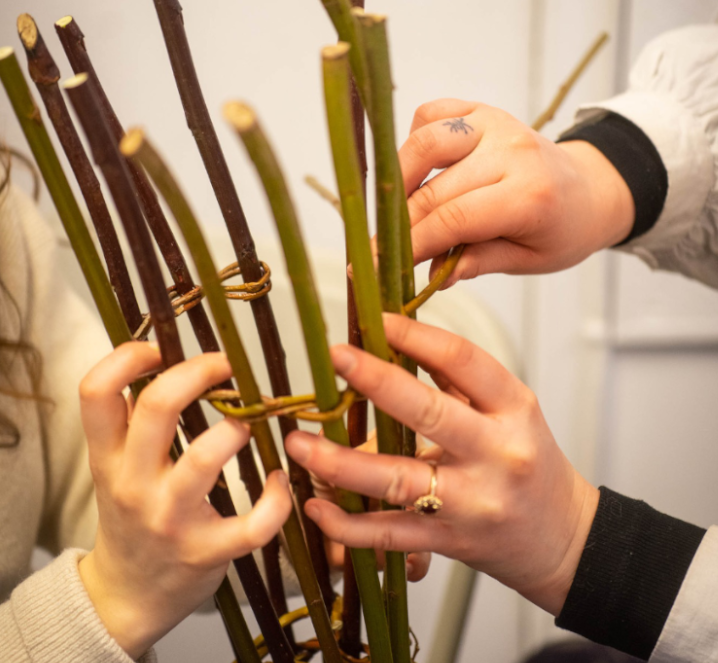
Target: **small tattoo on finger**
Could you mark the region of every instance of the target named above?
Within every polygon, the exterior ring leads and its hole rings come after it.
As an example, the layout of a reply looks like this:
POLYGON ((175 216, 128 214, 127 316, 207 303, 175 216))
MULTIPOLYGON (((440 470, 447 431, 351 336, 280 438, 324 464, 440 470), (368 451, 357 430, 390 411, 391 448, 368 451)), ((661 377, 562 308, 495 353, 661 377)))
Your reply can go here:
POLYGON ((452 133, 454 132, 459 133, 457 132, 463 131, 464 134, 468 134, 469 130, 474 131, 473 127, 465 122, 464 118, 455 118, 443 123, 442 126, 449 126, 452 133))

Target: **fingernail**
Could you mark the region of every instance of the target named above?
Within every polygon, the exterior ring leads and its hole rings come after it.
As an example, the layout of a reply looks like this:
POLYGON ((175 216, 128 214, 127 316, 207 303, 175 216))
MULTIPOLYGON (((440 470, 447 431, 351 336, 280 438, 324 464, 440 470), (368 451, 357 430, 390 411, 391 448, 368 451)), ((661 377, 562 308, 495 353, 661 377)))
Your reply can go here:
POLYGON ((348 264, 346 272, 349 279, 353 280, 353 268, 352 264, 348 264))
POLYGON ((159 352, 160 350, 159 344, 157 342, 153 341, 148 341, 147 344, 149 347, 159 352))
POLYGON ((283 488, 288 488, 289 486, 289 480, 287 475, 284 471, 278 470, 278 474, 277 478, 280 484, 283 488))
POLYGON ((321 511, 311 500, 305 504, 305 512, 308 517, 318 524, 321 519, 321 511))
POLYGON ((310 443, 301 436, 301 434, 293 434, 287 440, 286 445, 289 455, 296 461, 301 464, 305 463, 308 459, 311 452, 310 443))
POLYGON ((345 345, 338 345, 331 348, 331 356, 334 367, 341 374, 347 374, 352 370, 356 363, 356 358, 353 352, 345 345))

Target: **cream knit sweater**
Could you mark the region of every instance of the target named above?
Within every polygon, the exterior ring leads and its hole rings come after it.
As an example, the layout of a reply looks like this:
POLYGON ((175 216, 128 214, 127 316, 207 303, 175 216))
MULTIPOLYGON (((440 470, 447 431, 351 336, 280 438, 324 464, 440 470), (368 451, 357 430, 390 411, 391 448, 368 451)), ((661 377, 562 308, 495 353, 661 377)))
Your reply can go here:
MULTIPOLYGON (((42 393, 52 399, 52 405, 11 397, 0 392, 0 411, 10 418, 19 432, 19 441, 11 430, 0 430, 0 599, 5 601, 0 607, 0 660, 4 663, 30 662, 35 663, 130 663, 130 658, 107 633, 83 587, 76 568, 83 550, 69 549, 41 571, 29 576, 31 555, 36 544, 56 554, 70 547, 92 548, 97 519, 92 480, 89 471, 85 441, 80 422, 77 388, 80 379, 97 360, 112 349, 97 319, 54 271, 56 237, 40 218, 32 202, 17 188, 9 187, 0 198, 0 339, 17 339, 23 329, 25 337, 40 351, 43 361, 42 393)), ((0 391, 30 392, 29 376, 25 360, 14 351, 0 350, 0 391)), ((146 663, 157 659, 151 651, 140 660, 146 663)))

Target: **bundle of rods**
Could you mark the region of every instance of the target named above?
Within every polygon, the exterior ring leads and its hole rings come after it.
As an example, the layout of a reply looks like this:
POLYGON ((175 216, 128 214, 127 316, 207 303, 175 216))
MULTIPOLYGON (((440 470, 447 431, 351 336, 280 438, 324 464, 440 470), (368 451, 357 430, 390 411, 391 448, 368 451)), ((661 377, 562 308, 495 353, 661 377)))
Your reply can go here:
MULTIPOLYGON (((218 272, 191 207, 164 162, 140 129, 124 130, 94 68, 77 20, 68 16, 56 22, 55 29, 75 75, 60 86, 60 72, 31 15, 18 17, 18 32, 28 60, 28 69, 81 191, 104 258, 100 258, 12 49, 0 48, 0 76, 67 233, 113 346, 129 341, 148 329, 96 171, 100 170, 129 243, 165 369, 184 360, 171 293, 178 297, 202 291, 221 339, 216 338, 207 309, 199 299, 184 308, 202 353, 225 349, 235 377, 216 387, 234 393, 243 406, 260 406, 264 401, 230 310, 218 272), (196 284, 156 194, 161 194, 188 246, 199 280, 196 284), (73 107, 91 151, 91 163, 68 111, 62 86, 73 107), (167 288, 156 249, 173 281, 167 288)), ((338 204, 347 232, 347 261, 353 265, 353 280, 347 280, 349 342, 387 361, 398 361, 416 375, 416 365, 390 352, 381 321, 382 310, 411 315, 446 280, 462 253, 458 246, 428 288, 415 298, 409 217, 395 142, 391 75, 385 17, 364 13, 363 0, 321 0, 341 41, 322 50, 325 103, 339 196, 338 204), (365 118, 371 129, 375 158, 378 273, 373 269, 367 220, 365 118)), ((231 583, 226 577, 214 597, 239 663, 258 663, 267 653, 275 663, 309 660, 320 649, 327 663, 360 659, 366 652, 374 663, 409 663, 413 660, 408 619, 405 552, 386 552, 384 587, 380 586, 375 551, 354 548, 345 552, 343 601, 339 602, 332 586, 322 533, 302 510, 313 491, 308 473, 289 459, 289 477, 298 505, 283 528, 286 544, 307 605, 305 609, 288 613, 279 559, 280 545, 277 537, 262 550, 266 583, 251 553, 233 563, 262 634, 255 638, 249 631, 231 583), (296 616, 310 616, 317 639, 297 643, 290 625, 296 616), (366 623, 368 646, 361 642, 361 614, 366 623)), ((256 252, 250 230, 203 97, 178 0, 153 0, 184 112, 217 199, 245 284, 259 336, 274 399, 291 398, 285 355, 267 289, 253 287, 269 278, 256 252)), ((280 168, 254 111, 243 103, 226 104, 224 114, 246 148, 268 195, 296 298, 316 392, 313 399, 320 412, 331 413, 342 401, 331 362, 322 312, 296 214, 280 168)), ((367 439, 367 403, 360 399, 350 407, 347 418, 328 417, 324 424, 324 435, 338 444, 357 446, 367 439)), ((376 409, 378 452, 414 455, 415 433, 376 409)), ((267 419, 258 419, 250 426, 266 475, 282 466, 267 419)), ((262 492, 262 481, 249 445, 238 454, 240 476, 253 504, 262 492)), ((202 406, 196 401, 183 411, 179 427, 189 443, 209 427, 202 406)), ((215 509, 224 517, 237 513, 222 475, 208 497, 215 509)), ((338 503, 350 513, 363 512, 367 506, 362 496, 342 492, 338 503)), ((298 427, 294 417, 279 416, 282 439, 298 427)), ((171 453, 176 457, 183 452, 178 434, 171 453)), ((131 386, 136 396, 148 382, 147 378, 131 386)))

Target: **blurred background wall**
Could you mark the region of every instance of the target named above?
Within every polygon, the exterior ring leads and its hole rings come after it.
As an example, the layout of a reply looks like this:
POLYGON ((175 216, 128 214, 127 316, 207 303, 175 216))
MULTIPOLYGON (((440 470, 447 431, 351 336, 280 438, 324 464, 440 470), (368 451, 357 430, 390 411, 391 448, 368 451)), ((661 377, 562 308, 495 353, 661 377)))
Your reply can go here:
MULTIPOLYGON (((636 259, 605 252, 578 267, 559 274, 533 277, 489 276, 458 286, 472 301, 496 314, 518 354, 522 376, 537 393, 557 440, 580 470, 596 484, 604 484, 704 527, 718 520, 716 483, 718 414, 718 294, 676 275, 652 273, 636 259)), ((528 123, 543 109, 582 52, 602 29, 612 38, 544 133, 552 138, 568 125, 577 104, 607 97, 626 86, 628 69, 644 45, 660 32, 686 24, 713 20, 718 4, 713 0, 422 0, 398 2, 367 0, 367 9, 389 14, 396 97, 397 141, 405 140, 414 110, 422 102, 445 96, 474 99, 502 107, 528 123)), ((185 21, 200 79, 258 245, 272 247, 276 241, 264 196, 240 146, 221 121, 220 104, 233 97, 248 100, 256 107, 285 167, 310 245, 317 255, 341 256, 344 241, 339 220, 301 181, 308 173, 333 186, 322 100, 318 50, 335 36, 318 0, 214 1, 184 0, 185 21)), ((53 33, 52 22, 71 13, 85 32, 87 48, 124 125, 142 124, 171 163, 206 225, 219 237, 221 217, 182 112, 151 0, 110 3, 91 0, 3 0, 0 9, 0 45, 20 46, 13 26, 18 12, 33 14, 66 76, 71 73, 53 33)), ((512 663, 541 642, 561 636, 548 617, 510 591, 483 577, 472 606, 460 662, 512 663)), ((177 661, 231 661, 220 621, 213 615, 192 617, 158 645, 162 659, 177 661)), ((449 565, 436 558, 428 579, 411 590, 412 623, 422 645, 418 660, 425 662, 449 565)), ((4 95, 0 93, 0 139, 25 150, 25 143, 4 95)), ((46 193, 41 203, 49 218, 55 215, 46 193)))

